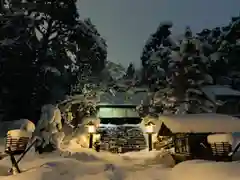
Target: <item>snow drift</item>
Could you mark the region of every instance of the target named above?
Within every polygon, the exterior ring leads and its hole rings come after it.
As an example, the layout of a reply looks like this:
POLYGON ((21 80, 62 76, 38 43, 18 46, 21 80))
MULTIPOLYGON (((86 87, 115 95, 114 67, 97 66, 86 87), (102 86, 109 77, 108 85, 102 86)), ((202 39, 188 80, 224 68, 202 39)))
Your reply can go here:
POLYGON ((22 180, 26 179, 45 180, 51 180, 55 179, 62 180, 68 179, 69 180, 89 180, 93 179, 104 180, 183 180, 203 180, 207 179, 212 180, 223 180, 221 179, 235 180, 239 179, 239 171, 240 163, 238 162, 220 163, 204 161, 189 161, 181 163, 173 168, 167 167, 164 162, 160 163, 153 163, 150 161, 145 161, 156 158, 157 152, 146 153, 146 152, 131 153, 121 156, 108 153, 107 152, 97 153, 87 149, 82 149, 82 152, 72 153, 62 153, 61 156, 57 153, 53 153, 48 155, 37 155, 29 154, 20 165, 23 173, 12 176, 7 176, 7 170, 9 167, 9 161, 7 158, 1 161, 0 162, 0 176, 1 180, 22 180))
POLYGON ((83 180, 94 179, 104 180, 110 179, 114 180, 127 179, 135 179, 136 177, 147 179, 153 179, 155 175, 157 177, 163 176, 163 174, 170 170, 168 167, 173 165, 173 161, 167 152, 162 152, 152 151, 154 152, 143 151, 139 152, 122 154, 123 155, 112 154, 108 152, 103 152, 97 153, 89 149, 80 148, 77 144, 71 143, 68 147, 63 148, 61 152, 56 152, 43 155, 37 155, 33 152, 29 153, 20 164, 20 167, 23 173, 12 176, 7 176, 7 171, 10 166, 10 161, 8 157, 0 161, 0 178, 6 180, 23 180, 27 178, 30 178, 38 180, 66 179, 70 180, 75 179, 85 179, 83 180), (164 158, 167 164, 160 160, 164 158), (146 170, 152 173, 145 173, 146 170))

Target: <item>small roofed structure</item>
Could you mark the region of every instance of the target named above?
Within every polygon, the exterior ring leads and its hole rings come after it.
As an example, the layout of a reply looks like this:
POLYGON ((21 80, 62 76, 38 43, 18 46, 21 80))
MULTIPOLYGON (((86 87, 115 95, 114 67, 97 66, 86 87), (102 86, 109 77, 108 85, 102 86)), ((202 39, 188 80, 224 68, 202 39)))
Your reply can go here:
POLYGON ((162 128, 166 127, 173 133, 229 133, 240 132, 240 118, 230 116, 228 115, 211 113, 208 113, 204 114, 192 114, 174 115, 160 116, 159 119, 162 123, 162 127, 160 128, 159 135, 161 134, 162 128))
POLYGON ((167 136, 172 139, 172 142, 175 150, 173 154, 177 162, 189 159, 202 159, 223 161, 227 161, 231 160, 232 156, 229 156, 229 152, 233 151, 232 146, 229 142, 225 142, 227 138, 219 140, 221 143, 217 142, 211 143, 212 137, 208 135, 217 134, 230 134, 236 132, 240 132, 240 119, 235 117, 230 116, 221 114, 207 113, 209 114, 196 114, 174 115, 160 116, 159 119, 161 122, 161 126, 157 136, 167 136))
POLYGON ((213 101, 219 100, 217 99, 224 100, 234 98, 236 98, 236 96, 239 100, 240 96, 240 91, 235 90, 227 86, 219 85, 207 85, 209 86, 204 86, 200 89, 204 92, 202 93, 205 93, 207 97, 213 101))
POLYGON ((240 91, 232 89, 231 87, 220 85, 209 85, 207 86, 203 86, 201 89, 202 91, 208 99, 216 105, 216 113, 233 114, 239 113, 240 91))

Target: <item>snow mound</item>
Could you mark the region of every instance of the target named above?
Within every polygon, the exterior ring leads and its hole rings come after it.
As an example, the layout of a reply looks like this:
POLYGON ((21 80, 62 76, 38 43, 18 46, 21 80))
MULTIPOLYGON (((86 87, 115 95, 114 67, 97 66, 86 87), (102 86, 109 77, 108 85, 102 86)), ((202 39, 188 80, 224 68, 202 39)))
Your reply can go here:
POLYGON ((172 167, 175 165, 175 161, 174 160, 168 151, 150 151, 150 152, 147 150, 148 149, 137 152, 130 152, 122 154, 120 154, 124 159, 133 161, 140 160, 139 162, 140 162, 143 164, 152 165, 156 164, 161 165, 164 167, 172 167))
POLYGON ((1 177, 2 180, 22 180, 30 178, 30 179, 41 180, 51 180, 56 179, 60 180, 69 179, 67 180, 76 179, 83 179, 88 180, 83 176, 95 175, 104 172, 105 166, 105 164, 101 163, 85 163, 83 164, 77 161, 78 160, 71 159, 57 158, 53 159, 47 158, 49 159, 40 160, 42 159, 35 160, 31 162, 23 164, 21 167, 25 169, 25 172, 15 175, 16 176, 1 177))
POLYGON ((110 163, 117 164, 121 166, 125 166, 132 165, 161 164, 165 167, 172 167, 176 164, 175 163, 172 157, 169 152, 165 151, 153 151, 149 152, 148 150, 144 150, 136 152, 130 152, 122 154, 115 154, 105 151, 101 151, 100 153, 96 153, 94 150, 86 148, 81 148, 81 146, 75 141, 70 141, 70 143, 66 146, 68 147, 62 147, 61 152, 62 150, 62 155, 65 157, 72 158, 80 160, 80 159, 86 161, 106 161, 110 163))
POLYGON ((103 180, 124 180, 122 179, 130 180, 139 179, 137 180, 145 179, 143 180, 153 179, 156 177, 163 177, 164 169, 159 168, 155 167, 151 167, 143 169, 135 170, 129 170, 114 166, 110 164, 100 163, 83 163, 73 159, 53 159, 48 161, 43 161, 33 162, 34 164, 39 163, 33 167, 35 168, 30 168, 25 172, 13 176, 9 176, 1 177, 2 180, 23 180, 29 178, 37 180, 51 180, 55 179, 62 180, 68 179, 69 180, 90 180, 94 179, 103 180))
POLYGON ((217 162, 205 161, 196 160, 192 161, 187 161, 179 164, 173 168, 170 174, 170 179, 173 180, 206 180, 204 179, 213 180, 235 180, 239 179, 240 173, 239 169, 240 167, 240 162, 217 162))
POLYGON ((71 141, 68 145, 62 146, 60 151, 52 153, 40 155, 36 155, 33 150, 29 152, 20 164, 21 174, 10 176, 6 173, 10 166, 9 156, 0 161, 0 180, 23 180, 27 179, 42 180, 90 180, 94 179, 103 180, 178 180, 222 180, 226 179, 231 180, 235 180, 239 179, 240 171, 239 173, 240 162, 224 162, 196 161, 187 161, 179 164, 174 167, 174 162, 170 154, 165 151, 152 151, 144 150, 137 152, 130 152, 123 154, 113 154, 109 152, 95 152, 94 150, 86 148, 81 148, 76 141, 71 141))
POLYGON ((151 152, 146 151, 135 152, 131 152, 119 155, 106 152, 100 152, 98 153, 90 149, 80 148, 73 144, 69 145, 71 146, 65 148, 65 151, 52 153, 43 155, 37 155, 32 152, 29 153, 19 165, 23 173, 11 176, 6 175, 10 165, 9 157, 0 161, 0 176, 1 180, 23 180, 27 179, 42 180, 90 180, 94 179, 103 180, 189 180, 187 179, 196 180, 203 180, 207 179, 212 180, 223 180, 221 179, 235 180, 239 179, 240 171, 239 173, 240 162, 219 163, 204 161, 188 161, 179 164, 173 168, 166 167, 166 163, 169 159, 166 152, 153 151, 151 152), (162 159, 162 161, 153 162, 154 159, 162 159))
POLYGON ((110 179, 113 180, 122 180, 145 179, 153 179, 156 177, 161 177, 165 176, 170 169, 164 165, 159 163, 152 163, 152 160, 158 156, 160 157, 163 152, 150 152, 145 151, 132 153, 127 153, 124 155, 113 154, 108 152, 100 152, 98 153, 90 149, 80 148, 73 144, 69 145, 71 146, 65 148, 65 151, 52 153, 43 155, 37 155, 32 152, 28 153, 20 165, 22 172, 23 173, 12 176, 7 176, 7 171, 10 166, 9 158, 6 158, 0 161, 0 178, 4 180, 22 180, 26 179, 45 180, 51 180, 56 179, 61 180, 65 179, 72 180, 87 180, 91 179, 106 180, 110 179))

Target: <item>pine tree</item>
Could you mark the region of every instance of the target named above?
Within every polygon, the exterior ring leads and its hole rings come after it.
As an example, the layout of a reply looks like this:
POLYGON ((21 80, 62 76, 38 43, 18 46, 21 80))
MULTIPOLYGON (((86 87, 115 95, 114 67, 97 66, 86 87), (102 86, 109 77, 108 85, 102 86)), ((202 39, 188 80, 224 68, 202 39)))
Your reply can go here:
MULTIPOLYGON (((203 45, 203 49, 204 55, 209 57, 210 66, 209 67, 209 72, 212 76, 214 80, 215 83, 222 83, 222 79, 230 78, 231 80, 232 72, 238 72, 240 69, 240 65, 238 60, 239 52, 239 42, 238 44, 240 37, 239 33, 240 25, 240 17, 233 17, 231 21, 228 25, 222 27, 218 27, 214 28, 211 30, 205 29, 201 31, 203 32, 198 33, 198 37, 203 45)), ((231 82, 227 83, 231 85, 231 82)))
POLYGON ((133 64, 134 63, 130 63, 127 69, 126 73, 126 77, 130 79, 134 78, 135 72, 135 68, 133 64))
POLYGON ((171 46, 171 42, 168 38, 171 34, 170 28, 172 27, 172 23, 170 22, 165 22, 160 24, 156 32, 151 35, 149 39, 146 43, 144 48, 143 49, 141 57, 142 67, 143 67, 142 76, 142 80, 144 83, 151 84, 152 79, 150 78, 152 75, 154 67, 153 68, 154 64, 149 63, 151 62, 150 58, 152 57, 153 53, 155 53, 162 48, 162 46, 166 47, 167 46, 171 46))
POLYGON ((178 59, 173 59, 169 62, 170 66, 167 73, 167 80, 168 84, 167 89, 168 89, 165 93, 165 97, 163 101, 163 108, 165 113, 192 113, 211 112, 211 109, 206 107, 206 99, 200 89, 203 85, 213 83, 210 77, 207 73, 207 68, 204 62, 196 43, 196 39, 192 35, 191 31, 189 27, 187 27, 185 32, 185 36, 183 40, 180 45, 179 51, 177 52, 179 55, 178 59))

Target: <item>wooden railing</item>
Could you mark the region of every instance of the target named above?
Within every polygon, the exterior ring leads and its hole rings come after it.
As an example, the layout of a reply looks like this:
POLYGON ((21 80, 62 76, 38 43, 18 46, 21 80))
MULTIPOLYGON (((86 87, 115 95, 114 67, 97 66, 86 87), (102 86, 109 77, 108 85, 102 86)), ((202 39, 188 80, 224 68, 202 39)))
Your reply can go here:
POLYGON ((232 150, 232 146, 228 143, 213 143, 215 144, 211 144, 211 148, 212 150, 213 156, 228 156, 228 155, 232 150))
POLYGON ((30 138, 26 137, 14 138, 10 136, 7 136, 6 141, 5 152, 8 153, 12 153, 18 155, 16 154, 20 154, 24 152, 28 143, 29 139, 30 138))

